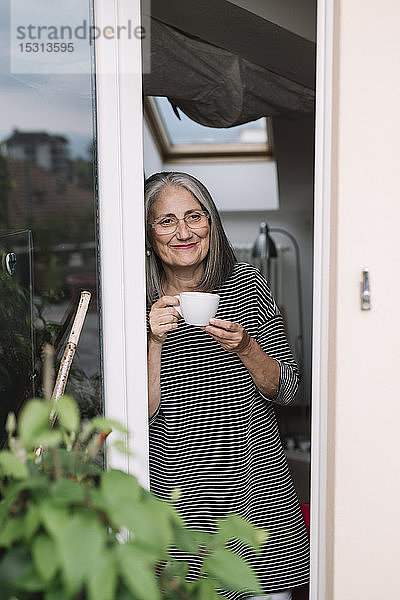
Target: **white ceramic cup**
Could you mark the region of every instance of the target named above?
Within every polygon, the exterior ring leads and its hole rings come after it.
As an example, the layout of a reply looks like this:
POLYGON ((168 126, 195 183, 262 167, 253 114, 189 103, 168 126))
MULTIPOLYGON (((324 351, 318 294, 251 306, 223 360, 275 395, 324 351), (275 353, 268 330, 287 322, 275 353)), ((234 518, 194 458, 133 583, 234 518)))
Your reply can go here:
POLYGON ((175 296, 179 300, 180 304, 175 308, 189 325, 204 326, 209 324, 209 320, 215 316, 219 304, 220 296, 216 294, 197 292, 183 292, 175 296))

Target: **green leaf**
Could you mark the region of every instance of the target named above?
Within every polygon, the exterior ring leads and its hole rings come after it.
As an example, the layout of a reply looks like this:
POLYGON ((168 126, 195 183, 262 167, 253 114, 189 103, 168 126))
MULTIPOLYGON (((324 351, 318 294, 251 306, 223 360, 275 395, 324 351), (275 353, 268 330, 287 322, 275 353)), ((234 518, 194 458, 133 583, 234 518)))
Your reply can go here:
POLYGON ((36 444, 45 448, 51 448, 59 446, 62 440, 62 433, 58 430, 46 430, 44 429, 37 433, 36 441, 37 439, 36 444))
POLYGON ((48 477, 43 474, 38 474, 38 472, 33 469, 33 465, 28 463, 29 471, 29 478, 19 481, 14 482, 10 480, 4 493, 4 497, 11 498, 15 500, 20 493, 26 491, 31 491, 43 489, 47 489, 48 485, 48 477))
POLYGON ((210 578, 205 579, 201 579, 194 584, 194 588, 195 596, 196 600, 220 600, 221 596, 217 593, 216 588, 218 587, 216 582, 210 578))
POLYGON ((70 600, 70 597, 63 588, 58 588, 60 589, 56 589, 50 590, 45 592, 44 599, 45 600, 70 600))
POLYGON ((118 470, 112 469, 102 474, 100 488, 105 500, 113 504, 116 503, 132 503, 137 502, 141 495, 141 488, 136 478, 133 476, 118 470))
POLYGON ((116 549, 119 567, 123 578, 127 586, 134 596, 135 600, 160 600, 161 597, 154 571, 154 567, 150 564, 142 560, 140 553, 130 544, 125 544, 120 546, 116 549))
POLYGON ((15 588, 18 590, 29 592, 39 592, 43 591, 44 587, 44 583, 42 582, 33 568, 31 568, 26 572, 19 578, 14 582, 15 588))
POLYGON ((67 431, 76 433, 78 431, 80 423, 80 415, 79 410, 77 404, 73 398, 67 395, 60 398, 55 405, 55 409, 58 419, 60 423, 67 431))
POLYGON ((245 590, 254 593, 262 593, 262 589, 257 576, 248 563, 236 554, 226 549, 218 548, 204 560, 203 565, 202 572, 206 572, 216 579, 225 590, 240 591, 245 590))
POLYGON ((25 540, 29 542, 32 537, 36 532, 40 524, 40 512, 38 506, 34 504, 28 510, 24 520, 24 536, 25 540))
POLYGON ((26 403, 21 412, 19 419, 19 436, 23 444, 26 448, 41 444, 38 440, 41 432, 50 430, 49 418, 50 412, 50 405, 39 399, 33 399, 26 403))
POLYGON ((64 507, 55 506, 49 502, 43 502, 39 508, 41 522, 42 522, 48 532, 55 538, 58 536, 60 536, 69 519, 68 513, 64 507))
POLYGON ((91 421, 92 426, 94 431, 100 431, 115 430, 120 432, 124 434, 128 434, 128 430, 122 425, 116 421, 108 419, 101 417, 94 417, 91 421))
POLYGON ((113 600, 118 597, 116 595, 117 575, 116 566, 112 556, 106 553, 99 556, 94 569, 90 572, 88 580, 88 594, 89 600, 113 600))
POLYGON ((202 548, 207 547, 211 548, 213 547, 214 539, 215 535, 208 532, 207 532, 200 530, 189 529, 190 532, 199 548, 202 548))
POLYGON ((175 533, 175 538, 174 545, 179 549, 183 551, 187 552, 191 554, 197 554, 202 546, 202 542, 196 534, 196 532, 186 528, 182 527, 177 527, 173 529, 175 533))
POLYGON ((1 491, 4 495, 3 498, 0 502, 0 527, 2 527, 10 512, 11 507, 16 501, 20 492, 28 491, 43 487, 43 481, 46 480, 46 486, 47 488, 48 482, 46 477, 34 477, 20 481, 9 480, 6 488, 1 491))
POLYGON ((160 561, 161 558, 167 558, 167 552, 165 551, 161 552, 159 548, 145 544, 135 538, 134 540, 130 542, 131 544, 137 551, 143 561, 150 564, 155 564, 160 561))
POLYGON ((222 519, 217 519, 218 532, 215 536, 215 540, 223 545, 229 540, 236 539, 240 540, 256 550, 268 539, 269 535, 265 530, 256 527, 242 517, 236 514, 229 514, 228 516, 222 519))
POLYGON ((114 448, 116 448, 119 452, 123 454, 132 456, 132 452, 129 449, 126 442, 121 440, 118 440, 113 443, 114 448))
POLYGON ((120 581, 117 592, 116 599, 121 600, 133 600, 133 597, 131 593, 128 589, 123 581, 120 581))
POLYGON ((58 533, 56 539, 62 570, 63 578, 68 592, 72 594, 77 593, 80 587, 96 567, 99 556, 103 553, 107 533, 106 528, 102 526, 93 514, 86 510, 72 516, 58 533))
POLYGON ((13 595, 12 592, 16 590, 13 582, 31 569, 32 563, 29 551, 24 547, 15 547, 9 549, 5 554, 0 562, 0 580, 1 584, 0 588, 1 596, 1 600, 8 600, 9 597, 13 595))
POLYGON ((22 462, 19 458, 12 453, 3 449, 0 453, 0 469, 6 476, 15 478, 16 479, 25 479, 29 476, 29 472, 26 464, 22 462))
POLYGON ((179 560, 173 560, 167 563, 163 570, 163 575, 166 575, 168 578, 179 577, 183 580, 186 578, 188 571, 189 567, 189 563, 185 561, 179 560))
POLYGON ((56 545, 53 539, 45 534, 40 534, 33 539, 32 550, 32 556, 35 567, 41 579, 46 583, 52 580, 57 570, 59 563, 56 545))
POLYGON ((163 509, 162 502, 155 506, 147 502, 143 503, 134 503, 128 504, 120 502, 109 503, 108 501, 106 512, 115 528, 125 528, 133 534, 133 539, 143 546, 147 546, 153 549, 160 559, 164 558, 168 548, 173 541, 173 531, 169 515, 163 509))
POLYGON ((22 538, 24 531, 24 524, 22 519, 14 517, 11 517, 5 524, 1 529, 0 534, 0 547, 7 547, 11 546, 14 542, 22 538))
POLYGON ((49 491, 53 499, 54 505, 84 504, 85 496, 84 483, 75 482, 70 479, 61 479, 53 483, 50 487, 49 491))

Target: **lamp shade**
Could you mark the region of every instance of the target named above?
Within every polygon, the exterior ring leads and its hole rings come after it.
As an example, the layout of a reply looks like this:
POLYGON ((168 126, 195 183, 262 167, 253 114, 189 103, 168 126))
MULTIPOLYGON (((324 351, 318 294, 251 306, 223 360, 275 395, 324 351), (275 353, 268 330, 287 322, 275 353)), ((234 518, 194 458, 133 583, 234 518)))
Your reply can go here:
POLYGON ((253 258, 267 259, 272 258, 276 258, 277 254, 276 247, 273 241, 269 235, 269 230, 268 226, 266 222, 260 222, 260 230, 258 235, 253 246, 252 255, 253 258))

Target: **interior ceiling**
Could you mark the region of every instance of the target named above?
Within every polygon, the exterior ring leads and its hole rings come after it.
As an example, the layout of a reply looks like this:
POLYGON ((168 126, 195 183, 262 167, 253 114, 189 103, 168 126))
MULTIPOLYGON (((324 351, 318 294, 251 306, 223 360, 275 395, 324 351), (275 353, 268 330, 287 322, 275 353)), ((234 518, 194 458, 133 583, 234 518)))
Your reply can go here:
POLYGON ((317 17, 317 4, 316 0, 229 0, 229 2, 238 6, 278 25, 304 38, 314 42, 316 41, 317 17))
POLYGON ((298 116, 312 113, 314 106, 315 67, 315 43, 296 34, 226 0, 202 0, 198 2, 183 0, 151 0, 151 71, 144 75, 144 91, 146 95, 165 96, 191 118, 201 124, 216 127, 229 127, 265 116, 282 115, 298 116))

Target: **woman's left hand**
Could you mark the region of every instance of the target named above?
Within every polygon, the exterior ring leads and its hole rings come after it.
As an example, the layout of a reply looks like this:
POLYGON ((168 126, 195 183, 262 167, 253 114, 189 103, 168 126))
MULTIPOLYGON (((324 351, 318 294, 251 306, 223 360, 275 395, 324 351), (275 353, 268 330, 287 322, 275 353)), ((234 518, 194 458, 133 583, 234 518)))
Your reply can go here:
POLYGON ((210 319, 210 325, 201 328, 211 335, 225 350, 239 354, 247 350, 250 345, 252 339, 245 329, 240 324, 219 319, 210 319))

